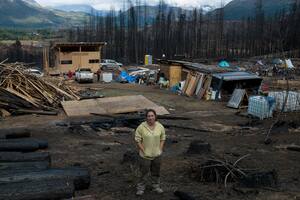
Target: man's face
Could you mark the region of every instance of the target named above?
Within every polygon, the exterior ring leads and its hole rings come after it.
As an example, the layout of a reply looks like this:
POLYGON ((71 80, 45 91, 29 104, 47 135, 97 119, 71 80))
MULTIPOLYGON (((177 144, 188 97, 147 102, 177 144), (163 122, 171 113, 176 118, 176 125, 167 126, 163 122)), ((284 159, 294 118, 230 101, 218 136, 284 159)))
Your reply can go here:
POLYGON ((156 119, 155 114, 153 112, 149 112, 147 115, 147 122, 152 125, 153 124, 155 123, 156 119))

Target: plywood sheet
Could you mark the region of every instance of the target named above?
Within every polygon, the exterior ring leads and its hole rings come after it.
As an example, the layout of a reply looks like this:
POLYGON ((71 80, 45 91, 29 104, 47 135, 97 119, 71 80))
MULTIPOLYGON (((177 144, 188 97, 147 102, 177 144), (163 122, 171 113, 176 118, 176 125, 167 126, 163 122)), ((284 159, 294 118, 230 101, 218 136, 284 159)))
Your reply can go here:
POLYGON ((199 94, 202 87, 203 86, 204 74, 200 73, 200 77, 196 90, 195 95, 198 96, 198 94, 199 94))
POLYGON ((193 75, 190 80, 189 83, 189 84, 186 90, 186 95, 189 96, 193 96, 194 92, 195 94, 196 87, 198 83, 199 79, 199 77, 196 73, 196 75, 193 75))
POLYGON ((64 110, 68 116, 86 116, 90 115, 90 113, 104 114, 108 114, 106 110, 102 107, 98 105, 98 103, 97 99, 88 99, 90 100, 76 101, 69 101, 61 102, 62 105, 64 110))
POLYGON ((165 115, 170 113, 163 107, 158 106, 158 105, 141 95, 136 95, 134 96, 124 96, 104 98, 95 99, 79 101, 70 101, 62 102, 62 105, 65 111, 68 116, 86 116, 92 113, 101 114, 115 114, 135 112, 147 109, 155 109, 158 115, 165 115))
POLYGON ((197 97, 200 99, 202 99, 205 95, 206 93, 209 89, 211 85, 212 79, 212 77, 210 76, 206 76, 204 79, 203 86, 200 90, 200 91, 197 97))

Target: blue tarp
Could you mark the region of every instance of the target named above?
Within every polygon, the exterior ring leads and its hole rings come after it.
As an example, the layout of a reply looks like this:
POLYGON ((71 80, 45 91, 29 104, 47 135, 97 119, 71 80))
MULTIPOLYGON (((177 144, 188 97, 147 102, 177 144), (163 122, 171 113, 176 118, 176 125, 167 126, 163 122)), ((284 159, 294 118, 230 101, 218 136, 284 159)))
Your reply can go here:
POLYGON ((224 68, 230 67, 230 64, 226 61, 221 61, 218 65, 219 67, 224 68))
POLYGON ((118 78, 118 81, 121 82, 125 81, 131 83, 135 83, 136 81, 136 77, 134 76, 127 75, 129 74, 125 71, 121 71, 121 72, 118 78))

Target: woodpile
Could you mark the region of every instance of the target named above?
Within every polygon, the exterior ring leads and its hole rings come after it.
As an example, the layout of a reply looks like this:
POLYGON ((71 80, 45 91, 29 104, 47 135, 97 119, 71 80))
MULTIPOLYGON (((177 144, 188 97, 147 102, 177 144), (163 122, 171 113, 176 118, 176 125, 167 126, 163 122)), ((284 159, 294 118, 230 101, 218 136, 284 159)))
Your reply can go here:
POLYGON ((71 167, 59 169, 57 168, 51 168, 51 157, 50 153, 43 151, 48 148, 48 141, 29 137, 31 134, 29 130, 25 129, 15 129, 17 128, 6 131, 7 129, 0 130, 0 199, 19 200, 42 200, 74 198, 74 192, 78 190, 89 189, 91 179, 89 171, 85 168, 81 167, 71 167))
MULTIPOLYGON (((26 68, 21 64, 15 63, 17 64, 0 64, 0 109, 5 112, 6 111, 13 114, 18 112, 22 114, 25 113, 30 113, 31 111, 35 111, 35 113, 39 111, 56 111, 60 106, 60 102, 63 100, 73 100, 77 98, 77 97, 67 86, 61 85, 58 86, 41 78, 26 72, 26 68)), ((47 114, 52 114, 50 113, 44 113, 47 114)), ((39 112, 42 114, 44 112, 39 112)))

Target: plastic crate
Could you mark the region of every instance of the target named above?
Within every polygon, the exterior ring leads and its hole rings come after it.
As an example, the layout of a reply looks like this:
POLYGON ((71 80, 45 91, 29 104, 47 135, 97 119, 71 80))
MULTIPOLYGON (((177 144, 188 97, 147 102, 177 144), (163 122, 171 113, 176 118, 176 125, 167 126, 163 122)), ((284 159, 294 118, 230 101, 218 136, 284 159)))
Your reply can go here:
POLYGON ((263 119, 269 118, 273 116, 273 112, 275 108, 275 99, 271 97, 257 96, 252 96, 249 98, 248 113, 251 115, 257 117, 262 120, 263 119))

